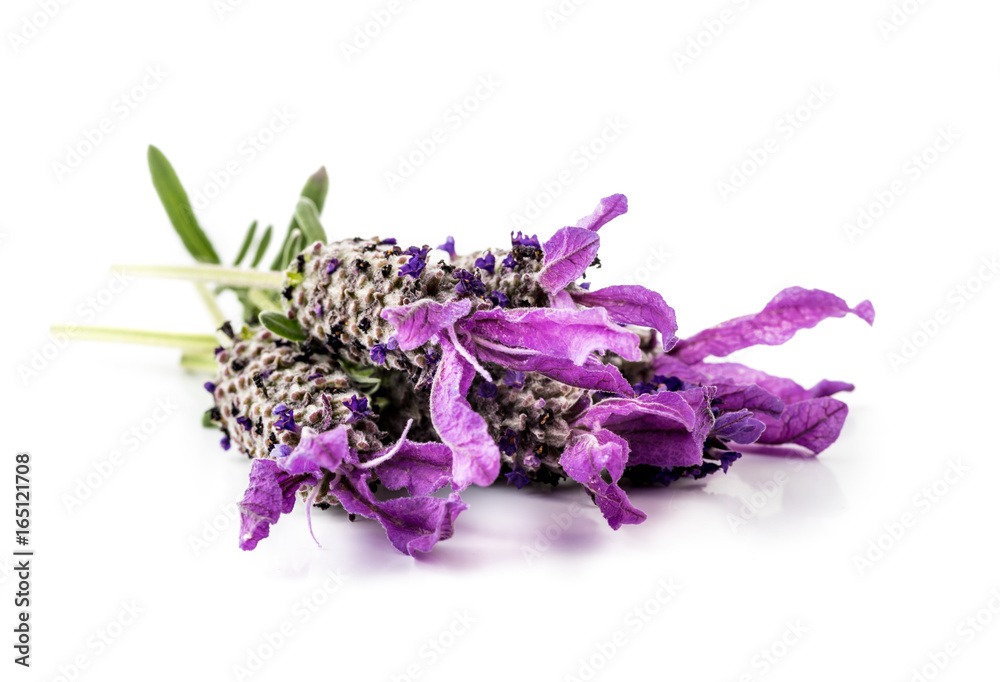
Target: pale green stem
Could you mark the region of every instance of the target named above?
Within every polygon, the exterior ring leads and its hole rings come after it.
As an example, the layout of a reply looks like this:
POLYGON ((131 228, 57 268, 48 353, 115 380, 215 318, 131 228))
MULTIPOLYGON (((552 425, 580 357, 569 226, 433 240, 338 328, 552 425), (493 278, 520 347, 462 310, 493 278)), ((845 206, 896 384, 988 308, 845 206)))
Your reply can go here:
POLYGON ((181 366, 187 369, 198 371, 202 371, 214 374, 218 371, 218 365, 213 354, 197 353, 183 353, 180 362, 181 366))
POLYGON ((262 311, 266 311, 281 312, 281 307, 273 301, 273 300, 266 292, 259 289, 250 288, 247 293, 249 300, 262 311))
POLYGON ((112 267, 112 271, 135 276, 169 279, 177 279, 238 287, 252 287, 260 289, 281 291, 285 273, 255 270, 244 268, 235 268, 213 265, 172 266, 132 265, 117 265, 112 267))
POLYGON ((213 320, 216 327, 220 327, 227 319, 218 304, 214 296, 203 282, 195 282, 194 286, 209 312, 213 320))
POLYGON ((91 326, 63 325, 52 325, 51 334, 62 334, 73 340, 85 340, 175 347, 189 353, 213 353, 215 347, 219 346, 217 339, 212 335, 155 331, 91 326))

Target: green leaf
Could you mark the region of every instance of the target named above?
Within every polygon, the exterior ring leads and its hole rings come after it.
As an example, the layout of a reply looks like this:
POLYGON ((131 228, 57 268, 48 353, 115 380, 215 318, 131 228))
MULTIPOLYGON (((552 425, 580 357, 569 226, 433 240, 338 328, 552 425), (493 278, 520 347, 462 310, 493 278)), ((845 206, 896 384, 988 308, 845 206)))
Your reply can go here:
POLYGON ((220 260, 214 248, 198 223, 188 197, 179 181, 173 168, 162 152, 150 144, 148 151, 148 162, 154 186, 174 228, 180 237, 185 247, 198 263, 219 264, 220 260))
POLYGON ((202 426, 205 428, 217 428, 218 424, 212 419, 212 409, 208 409, 203 413, 202 420, 202 426))
POLYGON ((304 247, 304 239, 302 233, 296 228, 290 238, 285 245, 283 251, 280 255, 279 265, 278 269, 283 270, 287 269, 291 263, 304 247))
POLYGON ((251 267, 257 267, 257 266, 263 257, 269 245, 273 230, 270 224, 265 231, 258 245, 256 253, 251 263, 251 267))
POLYGON ((260 312, 259 319, 260 323, 271 332, 288 340, 299 342, 306 340, 307 336, 300 326, 297 321, 288 319, 284 314, 270 311, 260 312))
POLYGON ((255 220, 251 225, 242 244, 237 256, 233 263, 234 267, 240 265, 247 253, 253 241, 257 227, 257 221, 255 220))
POLYGON ((314 202, 306 196, 300 198, 296 208, 295 218, 304 235, 307 244, 311 244, 317 241, 326 242, 326 234, 320 222, 317 208, 314 202))
MULTIPOLYGON (((328 191, 329 179, 325 167, 321 167, 317 172, 310 176, 300 193, 300 196, 310 199, 316 207, 317 215, 321 214, 328 191)), ((301 229, 295 216, 293 216, 278 253, 270 266, 270 270, 280 270, 287 267, 287 262, 283 264, 281 259, 286 247, 291 239, 296 228, 301 229)))
POLYGON ((310 199, 315 205, 320 214, 324 206, 329 186, 329 178, 325 167, 322 167, 308 179, 301 192, 301 196, 310 199))
POLYGON ((367 395, 371 395, 380 389, 381 381, 380 372, 376 368, 353 363, 343 358, 339 358, 339 363, 344 372, 349 376, 353 384, 363 393, 367 395))

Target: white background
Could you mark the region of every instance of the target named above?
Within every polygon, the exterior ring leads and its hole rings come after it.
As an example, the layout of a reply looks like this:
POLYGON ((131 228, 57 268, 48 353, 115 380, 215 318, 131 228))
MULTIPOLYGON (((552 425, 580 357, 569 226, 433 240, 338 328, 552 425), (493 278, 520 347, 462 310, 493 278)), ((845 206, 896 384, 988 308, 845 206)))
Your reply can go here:
POLYGON ((553 26, 552 2, 402 2, 390 23, 349 60, 343 50, 389 2, 246 1, 221 14, 212 0, 68 2, 47 19, 36 1, 6 0, 0 13, 2 113, 0 164, 0 261, 4 308, 2 413, 6 467, 0 510, 11 513, 14 451, 33 454, 33 666, 29 672, 11 663, 13 521, 3 521, 3 679, 174 679, 225 680, 286 623, 292 633, 249 679, 405 679, 408 665, 424 679, 562 679, 580 673, 582 659, 602 666, 593 679, 776 680, 913 680, 915 670, 949 680, 997 679, 1000 610, 996 480, 997 278, 981 262, 997 257, 998 4, 984 1, 909 3, 891 31, 892 2, 586 1, 553 26), (317 513, 318 550, 309 537, 301 504, 252 554, 237 549, 237 525, 223 515, 245 488, 248 464, 198 423, 210 399, 172 350, 74 342, 57 349, 47 332, 53 322, 210 332, 211 321, 185 283, 136 280, 111 295, 109 267, 115 263, 187 263, 148 179, 146 146, 162 148, 191 194, 212 193, 199 218, 228 260, 252 218, 284 230, 305 177, 325 163, 332 182, 323 221, 330 236, 378 235, 434 245, 453 233, 461 250, 507 245, 514 218, 565 170, 572 179, 526 228, 544 237, 590 211, 602 195, 627 193, 631 211, 603 231, 601 282, 637 280, 662 292, 677 311, 682 335, 759 308, 784 286, 819 287, 877 308, 874 329, 855 318, 829 321, 782 346, 741 352, 740 360, 809 385, 824 377, 857 383, 841 441, 814 461, 744 457, 726 477, 632 494, 649 521, 611 532, 582 491, 471 490, 454 538, 415 560, 393 551, 377 524, 317 513), (437 127, 447 139, 392 192, 384 175, 437 127), (895 182, 902 191, 868 228, 849 236, 844 227, 895 182), (252 159, 240 149, 272 119, 275 108, 295 117, 252 159), (481 77, 499 84, 458 127, 447 111, 474 94, 481 77), (577 149, 598 140, 609 118, 625 128, 583 168, 577 149), (123 458, 78 505, 67 502, 115 450, 123 458), (96 638, 132 601, 142 612, 105 646, 96 638), (752 174, 734 193, 719 189, 743 162, 752 174), (241 171, 216 193, 208 187, 230 161, 241 171), (111 130, 89 151, 81 141, 107 117, 111 130), (891 361, 907 339, 921 346, 904 363, 891 361), (346 578, 331 597, 321 588, 331 570, 346 578), (744 524, 733 525, 746 500, 763 501, 744 524), (563 533, 555 523, 576 504, 584 510, 563 533), (664 605, 656 601, 661 579, 680 588, 664 605), (963 620, 978 613, 987 625, 971 638, 963 620), (704 45, 686 65, 677 60, 693 39, 704 45), (448 634, 464 612, 476 621, 456 637, 448 634), (157 400, 172 404, 166 419, 152 427, 157 400), (913 522, 897 539, 887 533, 906 513, 913 522), (923 336, 920 324, 937 314, 947 321, 923 336), (772 150, 756 170, 747 159, 767 145, 772 150), (144 425, 152 432, 139 444, 125 434, 144 425), (324 605, 301 611, 316 590, 324 605), (792 135, 780 120, 799 115, 792 135), (431 640, 451 645, 429 656, 431 640))

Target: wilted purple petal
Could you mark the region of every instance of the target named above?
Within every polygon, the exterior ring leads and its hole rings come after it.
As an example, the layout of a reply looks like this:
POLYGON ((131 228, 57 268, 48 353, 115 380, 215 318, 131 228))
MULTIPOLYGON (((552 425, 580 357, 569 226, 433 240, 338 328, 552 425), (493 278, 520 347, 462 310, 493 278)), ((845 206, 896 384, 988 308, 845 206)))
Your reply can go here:
POLYGON ((592 292, 585 291, 573 292, 572 297, 575 302, 586 307, 602 307, 608 311, 610 319, 615 322, 653 328, 660 332, 663 342, 664 350, 668 350, 676 344, 677 323, 674 310, 668 305, 660 294, 638 285, 617 285, 603 288, 592 292))
POLYGON ((596 433, 580 433, 572 438, 560 457, 560 464, 569 476, 584 485, 594 496, 595 501, 612 529, 616 530, 625 524, 637 524, 645 520, 646 515, 631 504, 624 492, 617 484, 629 459, 629 446, 624 439, 608 431, 600 431, 596 433), (610 483, 602 475, 604 470, 609 474, 610 483))
POLYGON ((766 428, 764 423, 754 417, 752 412, 748 408, 733 412, 725 412, 716 419, 711 434, 718 438, 735 442, 739 444, 748 444, 757 441, 766 428))
POLYGON ((616 217, 627 212, 628 208, 627 199, 624 194, 614 194, 601 200, 594 212, 578 221, 576 227, 597 231, 605 224, 616 217))
POLYGON ((537 359, 530 371, 533 371, 571 386, 604 392, 629 397, 634 396, 634 390, 615 365, 601 363, 596 357, 589 357, 583 365, 577 365, 568 360, 548 358, 543 357, 537 359))
POLYGON ((246 551, 253 550, 261 539, 268 537, 270 526, 278 521, 281 514, 289 513, 293 508, 297 491, 303 485, 315 485, 317 481, 315 477, 303 474, 292 475, 280 470, 276 462, 266 459, 254 459, 251 466, 248 489, 238 506, 241 513, 240 548, 246 551))
POLYGON ((368 487, 369 473, 356 471, 348 475, 341 476, 330 489, 347 512, 378 520, 384 528, 391 543, 400 552, 412 556, 418 551, 427 552, 438 542, 450 538, 454 531, 454 522, 459 513, 468 508, 454 492, 446 499, 431 497, 404 497, 381 502, 376 499, 368 487))
POLYGON ((396 330, 395 338, 401 350, 411 350, 421 346, 443 330, 451 326, 458 320, 468 314, 471 309, 471 301, 467 299, 442 304, 428 299, 421 299, 415 303, 403 306, 386 308, 381 313, 382 318, 388 320, 396 330))
POLYGON ((781 399, 755 384, 737 384, 726 381, 715 384, 717 389, 714 405, 725 412, 733 412, 748 409, 757 414, 763 414, 775 418, 779 416, 785 407, 781 399))
MULTIPOLYGON (((405 489, 413 496, 429 495, 451 482, 452 462, 452 455, 448 446, 440 443, 420 443, 404 440, 391 458, 373 468, 381 483, 391 490, 405 489)), ((372 460, 376 459, 389 451, 387 449, 373 455, 372 460)))
POLYGON ((823 380, 811 389, 807 389, 790 379, 774 376, 738 363, 698 363, 691 367, 691 371, 700 374, 703 378, 703 382, 722 384, 726 383, 755 384, 769 393, 781 399, 785 405, 813 398, 823 397, 842 391, 852 391, 854 386, 846 382, 823 380))
POLYGON ((309 427, 303 427, 300 441, 288 456, 276 460, 277 465, 288 474, 320 474, 323 469, 330 471, 336 470, 349 455, 350 449, 348 440, 349 428, 341 425, 334 429, 320 433, 309 427))
POLYGON ((523 357, 540 354, 556 358, 566 358, 581 366, 594 351, 611 351, 628 360, 640 360, 639 336, 612 322, 604 309, 573 310, 542 308, 522 308, 510 310, 494 309, 476 312, 464 326, 472 334, 475 345, 515 357, 523 357))
POLYGON ((674 392, 664 391, 640 396, 634 399, 618 398, 607 399, 589 408, 574 424, 595 430, 604 428, 627 440, 630 450, 629 465, 646 464, 662 467, 694 466, 701 463, 705 440, 714 422, 710 407, 711 395, 715 394, 713 386, 686 391, 674 392))
POLYGON ((572 296, 568 291, 561 290, 549 295, 549 308, 562 309, 577 310, 578 307, 572 296))
POLYGON ((430 397, 430 408, 433 425, 441 439, 451 450, 453 457, 453 485, 460 490, 471 484, 486 486, 491 484, 499 474, 500 454, 498 447, 489 434, 488 427, 483 417, 473 410, 466 399, 475 371, 450 342, 442 340, 442 353, 432 385, 430 397))
POLYGON ((659 354, 652 358, 649 364, 648 374, 655 376, 658 375, 677 378, 690 383, 699 384, 707 382, 707 378, 695 368, 680 360, 671 354, 659 354))
POLYGON ((600 244, 600 239, 596 232, 581 227, 564 227, 557 231, 543 246, 544 259, 542 268, 537 275, 538 282, 548 293, 554 293, 563 289, 582 275, 596 258, 600 244))
POLYGON ((799 330, 815 327, 822 320, 833 317, 843 317, 851 312, 872 325, 874 318, 874 310, 870 301, 863 301, 852 309, 843 299, 824 291, 793 287, 784 290, 772 299, 760 313, 730 320, 679 342, 671 352, 683 361, 692 364, 710 356, 723 357, 737 350, 756 345, 779 345, 787 341, 799 330))
POLYGON ((800 445, 817 454, 829 447, 838 438, 848 413, 847 404, 830 397, 820 397, 799 402, 788 405, 780 417, 776 420, 765 418, 761 420, 768 426, 757 442, 767 444, 777 444, 792 443, 800 445))

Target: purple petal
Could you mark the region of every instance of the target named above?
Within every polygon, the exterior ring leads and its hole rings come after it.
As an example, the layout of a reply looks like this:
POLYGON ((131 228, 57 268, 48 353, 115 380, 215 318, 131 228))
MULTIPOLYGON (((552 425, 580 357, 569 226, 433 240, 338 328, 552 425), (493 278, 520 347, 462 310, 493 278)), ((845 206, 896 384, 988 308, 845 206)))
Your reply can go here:
POLYGON ((811 389, 806 389, 791 379, 774 376, 738 363, 698 363, 690 369, 701 375, 705 383, 723 383, 754 384, 769 393, 781 399, 785 405, 813 398, 823 397, 842 391, 852 391, 854 386, 846 382, 823 380, 811 389))
MULTIPOLYGON (((404 440, 395 454, 388 461, 373 467, 381 483, 391 490, 405 489, 413 496, 429 495, 451 482, 452 456, 450 449, 442 443, 417 443, 404 440)), ((375 454, 372 459, 379 457, 388 450, 375 454)))
POLYGON ((589 357, 583 365, 576 365, 571 360, 540 357, 530 364, 531 368, 522 371, 533 371, 571 386, 605 392, 627 397, 634 396, 634 389, 622 375, 619 369, 613 365, 601 363, 597 358, 589 357))
POLYGON ((561 290, 554 293, 549 296, 549 307, 559 309, 577 310, 578 307, 572 296, 568 291, 561 290))
POLYGON ((736 384, 728 382, 716 383, 717 390, 714 405, 724 412, 736 412, 742 410, 749 410, 755 414, 761 414, 776 418, 780 415, 784 408, 784 404, 781 399, 755 384, 736 384))
POLYGON ((692 364, 710 356, 723 357, 737 350, 760 344, 769 345, 779 345, 787 341, 799 330, 815 327, 822 320, 833 317, 842 317, 851 312, 872 325, 874 318, 874 309, 869 301, 864 301, 854 308, 849 307, 844 300, 828 292, 793 287, 784 290, 772 299, 760 313, 730 320, 679 342, 671 352, 683 361, 692 364))
POLYGON ((593 262, 599 250, 600 239, 596 232, 581 227, 564 227, 557 231, 543 246, 544 259, 542 268, 537 275, 538 283, 549 293, 554 293, 563 289, 569 284, 579 278, 593 262))
POLYGON ((376 499, 368 487, 369 473, 356 471, 339 478, 332 491, 347 512, 378 520, 382 524, 391 543, 400 552, 412 556, 418 551, 427 552, 438 542, 450 538, 454 531, 454 522, 459 513, 468 508, 454 492, 446 499, 431 497, 404 497, 381 502, 376 499))
POLYGON ((611 320, 615 322, 653 328, 660 332, 663 340, 664 350, 668 350, 676 344, 677 323, 674 310, 668 305, 660 294, 638 285, 620 285, 603 288, 594 292, 582 291, 572 293, 573 301, 587 307, 602 307, 608 311, 611 320))
POLYGON ((388 320, 397 331, 395 335, 400 350, 410 350, 420 347, 444 329, 451 326, 458 320, 467 315, 471 309, 471 301, 467 299, 442 304, 428 299, 421 299, 415 303, 404 306, 385 308, 381 314, 382 318, 388 320))
POLYGON ((628 208, 627 199, 624 194, 614 194, 601 200, 594 212, 578 221, 576 227, 597 231, 605 224, 616 217, 627 212, 628 208))
POLYGON ((607 431, 600 431, 595 434, 582 433, 574 437, 560 456, 560 464, 569 476, 584 485, 594 496, 595 501, 612 529, 616 530, 625 524, 637 524, 645 520, 646 515, 631 504, 623 490, 617 485, 629 456, 629 446, 625 440, 607 431), (612 482, 606 481, 602 475, 606 470, 612 482))
POLYGON ((514 358, 538 354, 571 360, 581 366, 594 351, 611 351, 628 360, 640 360, 639 336, 612 322, 604 308, 575 310, 539 308, 509 310, 495 309, 473 313, 470 324, 463 323, 472 334, 475 346, 492 350, 496 354, 506 354, 514 358))
POLYGON ((768 426, 757 442, 768 444, 777 444, 792 443, 803 446, 817 455, 835 442, 840 433, 848 413, 847 404, 830 397, 820 397, 799 402, 787 406, 781 416, 776 420, 765 418, 761 420, 768 426))
POLYGON ((440 438, 451 450, 453 457, 453 485, 460 490, 471 484, 486 486, 491 484, 499 474, 500 454, 498 447, 490 436, 485 420, 471 408, 466 398, 475 372, 473 368, 448 341, 441 341, 442 355, 431 387, 430 406, 432 422, 440 438))
POLYGON ((766 428, 764 423, 753 417, 753 413, 746 408, 735 412, 727 412, 720 415, 716 420, 711 433, 715 437, 735 442, 739 444, 748 444, 757 441, 766 428))
POLYGON ((625 439, 630 447, 629 465, 646 464, 663 467, 693 466, 701 463, 705 440, 714 422, 709 405, 714 388, 706 387, 688 391, 674 392, 665 391, 640 396, 634 399, 618 398, 604 400, 588 409, 574 424, 594 430, 606 429, 625 439))
POLYGON ((289 513, 293 508, 297 491, 303 485, 315 485, 317 481, 314 477, 302 474, 292 475, 280 470, 274 460, 262 459, 255 459, 251 466, 248 489, 238 506, 241 513, 240 548, 246 551, 253 550, 261 539, 268 537, 270 526, 278 521, 281 514, 289 513))
POLYGON ((342 425, 330 431, 318 432, 309 427, 303 427, 300 441, 288 456, 278 458, 275 463, 288 474, 321 474, 321 470, 335 471, 350 454, 348 438, 349 430, 347 426, 342 425))

